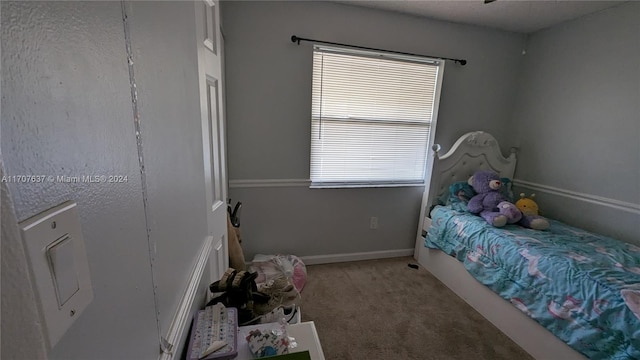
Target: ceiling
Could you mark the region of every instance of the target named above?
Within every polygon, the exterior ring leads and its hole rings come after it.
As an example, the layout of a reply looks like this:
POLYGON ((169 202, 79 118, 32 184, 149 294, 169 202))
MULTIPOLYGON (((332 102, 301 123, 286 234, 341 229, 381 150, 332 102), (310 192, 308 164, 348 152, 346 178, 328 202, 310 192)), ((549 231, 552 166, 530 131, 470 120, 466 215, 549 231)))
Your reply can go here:
POLYGON ((522 33, 531 33, 557 24, 624 3, 626 1, 596 1, 558 0, 552 1, 538 0, 499 0, 485 4, 483 0, 466 1, 454 0, 395 0, 391 1, 375 0, 334 0, 340 3, 392 11, 446 21, 475 25, 522 33))

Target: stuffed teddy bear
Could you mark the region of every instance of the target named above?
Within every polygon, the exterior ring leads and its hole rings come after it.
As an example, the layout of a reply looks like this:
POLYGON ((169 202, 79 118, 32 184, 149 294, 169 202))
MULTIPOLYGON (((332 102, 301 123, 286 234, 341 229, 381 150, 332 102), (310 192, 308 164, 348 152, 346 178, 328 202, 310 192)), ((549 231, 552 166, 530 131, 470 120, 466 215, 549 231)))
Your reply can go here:
POLYGON ((533 199, 535 196, 535 194, 531 194, 529 198, 526 198, 524 193, 520 193, 520 199, 514 204, 521 212, 523 216, 519 223, 521 225, 525 227, 530 228, 537 230, 544 230, 548 229, 550 225, 548 221, 543 217, 539 215, 539 209, 537 203, 533 199))
POLYGON ((521 220, 522 214, 518 208, 513 204, 509 200, 501 191, 502 183, 498 174, 492 171, 479 170, 475 172, 473 176, 469 179, 469 183, 477 194, 471 198, 468 204, 468 211, 481 216, 490 224, 497 227, 502 227, 508 223, 512 224, 521 220))

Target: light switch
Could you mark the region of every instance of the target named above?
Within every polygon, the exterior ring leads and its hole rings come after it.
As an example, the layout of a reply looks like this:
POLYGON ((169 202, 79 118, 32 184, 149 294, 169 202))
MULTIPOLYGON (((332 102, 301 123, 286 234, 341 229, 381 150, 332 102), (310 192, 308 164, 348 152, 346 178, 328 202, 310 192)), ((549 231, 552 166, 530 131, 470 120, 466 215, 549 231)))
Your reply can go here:
POLYGON ((77 204, 73 202, 68 201, 20 223, 23 242, 30 269, 30 275, 36 291, 37 301, 47 335, 47 344, 48 348, 54 347, 66 332, 80 316, 93 299, 93 292, 90 278, 88 260, 86 254, 80 223, 77 204))
POLYGON ((79 286, 74 257, 74 249, 72 240, 69 236, 65 236, 48 247, 47 253, 54 283, 58 302, 58 307, 61 308, 71 296, 79 290, 79 286))

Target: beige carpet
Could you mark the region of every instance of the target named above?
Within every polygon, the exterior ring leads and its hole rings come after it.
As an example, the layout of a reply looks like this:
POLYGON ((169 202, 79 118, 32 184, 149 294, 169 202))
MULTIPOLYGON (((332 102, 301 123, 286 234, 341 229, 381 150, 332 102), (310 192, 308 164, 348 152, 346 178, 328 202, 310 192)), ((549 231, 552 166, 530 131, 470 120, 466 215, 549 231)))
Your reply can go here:
POLYGON ((422 267, 416 270, 408 267, 407 263, 416 263, 411 257, 309 266, 307 284, 303 290, 301 308, 303 321, 314 321, 318 332, 325 356, 328 360, 451 359, 532 359, 529 355, 422 267))

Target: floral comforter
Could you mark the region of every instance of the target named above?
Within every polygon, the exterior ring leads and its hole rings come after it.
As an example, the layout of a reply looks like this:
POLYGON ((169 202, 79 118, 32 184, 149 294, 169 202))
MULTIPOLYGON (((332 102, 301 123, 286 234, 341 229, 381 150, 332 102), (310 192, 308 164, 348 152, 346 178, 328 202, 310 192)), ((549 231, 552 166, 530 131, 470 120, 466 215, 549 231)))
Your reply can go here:
POLYGON ((497 228, 489 225, 481 217, 438 205, 431 213, 432 225, 425 240, 425 246, 442 250, 462 262, 471 275, 546 328, 573 348, 591 359, 640 359, 640 247, 595 234, 551 220, 550 229, 545 231, 532 230, 513 225, 497 228))

